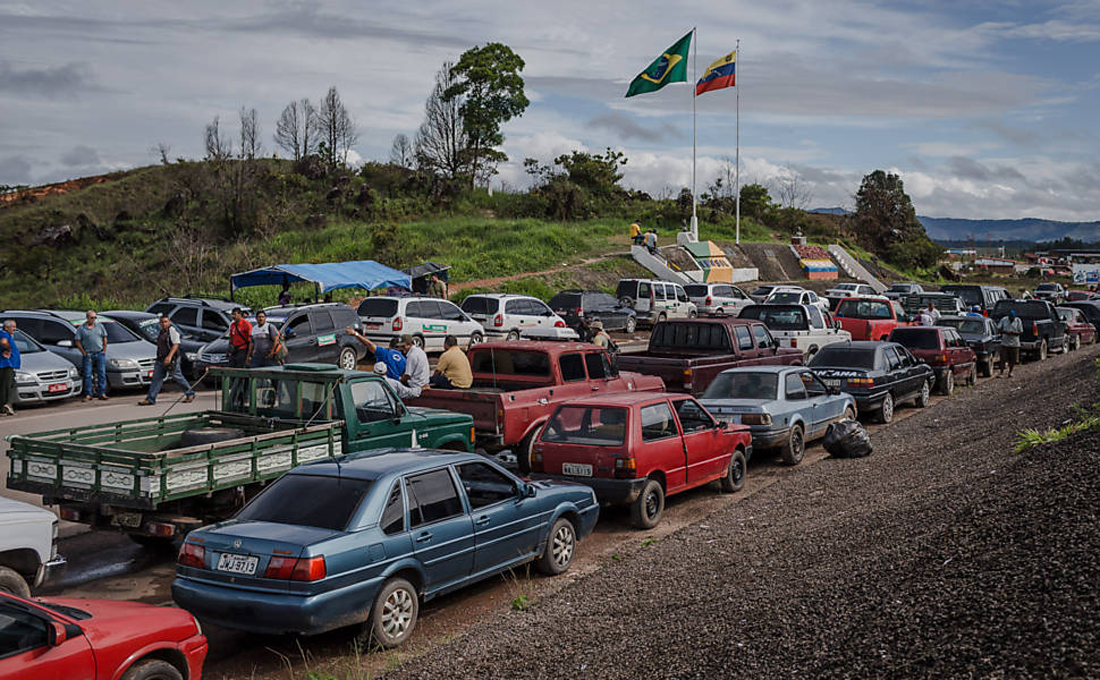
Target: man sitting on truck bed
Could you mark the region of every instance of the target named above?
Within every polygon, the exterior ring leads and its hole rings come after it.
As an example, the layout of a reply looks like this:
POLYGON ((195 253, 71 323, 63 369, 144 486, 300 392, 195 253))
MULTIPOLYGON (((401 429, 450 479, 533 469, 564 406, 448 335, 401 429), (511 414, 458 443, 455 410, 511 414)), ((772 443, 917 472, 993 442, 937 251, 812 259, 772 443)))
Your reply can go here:
POLYGON ((458 345, 457 339, 452 335, 447 335, 444 342, 445 350, 438 360, 435 372, 430 380, 430 387, 444 389, 468 389, 472 386, 473 380, 470 363, 466 355, 458 345))

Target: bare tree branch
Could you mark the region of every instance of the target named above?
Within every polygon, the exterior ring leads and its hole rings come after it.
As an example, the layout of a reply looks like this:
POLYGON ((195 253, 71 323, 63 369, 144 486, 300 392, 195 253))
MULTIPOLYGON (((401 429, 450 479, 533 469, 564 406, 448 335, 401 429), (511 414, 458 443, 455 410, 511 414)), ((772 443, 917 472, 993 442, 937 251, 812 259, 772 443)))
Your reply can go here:
POLYGON ((242 107, 239 112, 240 124, 240 154, 241 158, 253 159, 262 154, 262 143, 259 138, 259 128, 257 110, 253 108, 242 107))
POLYGON ((445 62, 437 73, 435 85, 425 104, 425 119, 416 134, 414 145, 418 166, 454 180, 466 173, 469 159, 469 140, 464 128, 460 111, 462 103, 461 96, 446 100, 444 93, 456 82, 451 62, 445 62))
POLYGON ((399 133, 394 139, 391 147, 390 158, 391 164, 405 168, 412 168, 415 162, 412 145, 408 137, 403 133, 399 133))
POLYGON ((232 142, 220 132, 220 125, 219 116, 215 116, 212 122, 205 127, 205 133, 204 137, 206 154, 206 160, 223 161, 231 157, 232 153, 232 142))

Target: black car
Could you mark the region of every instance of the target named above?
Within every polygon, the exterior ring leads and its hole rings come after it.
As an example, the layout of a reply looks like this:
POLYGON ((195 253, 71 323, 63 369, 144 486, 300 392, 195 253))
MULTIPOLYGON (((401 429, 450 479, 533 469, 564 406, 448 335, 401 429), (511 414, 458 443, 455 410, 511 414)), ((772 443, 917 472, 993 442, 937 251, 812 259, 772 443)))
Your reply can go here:
POLYGON ((602 321, 605 331, 620 330, 630 333, 634 332, 637 322, 636 315, 633 309, 624 306, 612 295, 592 290, 566 290, 555 295, 548 303, 551 309, 562 317, 566 323, 584 337, 582 330, 584 321, 602 321))
POLYGON ((910 400, 917 406, 922 408, 928 405, 935 376, 931 367, 919 361, 905 348, 897 343, 872 341, 856 341, 831 344, 821 348, 809 363, 809 367, 826 385, 851 394, 861 412, 873 412, 882 423, 891 422, 896 404, 910 400))
MULTIPOLYGON (((160 333, 159 314, 133 310, 113 310, 102 312, 103 316, 114 320, 149 341, 155 344, 160 333)), ((198 376, 194 371, 194 365, 199 351, 205 342, 194 338, 181 330, 180 353, 180 366, 185 376, 192 380, 198 376)))
POLYGON ((1066 325, 1061 319, 1052 303, 1046 300, 1034 299, 1009 299, 998 301, 990 314, 992 321, 998 322, 1012 311, 1021 319, 1023 330, 1020 340, 1021 351, 1031 353, 1036 360, 1045 360, 1050 351, 1063 351, 1066 345, 1066 325))
POLYGON ((200 340, 208 342, 214 340, 226 334, 232 321, 231 312, 234 308, 241 307, 246 314, 251 314, 250 310, 243 306, 227 300, 213 298, 169 297, 153 302, 145 311, 158 315, 166 313, 180 332, 200 340))
POLYGON ((975 306, 979 307, 980 311, 987 312, 993 308, 998 300, 1009 298, 1007 292, 1004 288, 991 286, 971 284, 948 284, 941 287, 940 292, 949 293, 959 298, 965 311, 975 306))
MULTIPOLYGON (((344 369, 353 370, 366 353, 366 349, 357 339, 346 333, 347 327, 360 328, 360 321, 354 309, 343 303, 322 303, 318 304, 281 306, 265 308, 268 322, 275 326, 281 333, 288 352, 286 363, 318 362, 335 364, 344 369)), ((203 346, 199 352, 195 367, 196 372, 201 374, 208 367, 228 365, 229 344, 228 330, 224 336, 203 346)), ((249 317, 249 322, 255 324, 255 317, 249 317)))
POLYGON ((956 329, 976 355, 979 374, 985 377, 991 376, 994 363, 999 353, 1001 345, 1001 334, 992 320, 986 317, 976 316, 941 316, 937 324, 941 326, 948 326, 956 329))
POLYGON ((1083 315, 1088 322, 1094 325, 1100 339, 1100 301, 1079 301, 1075 302, 1066 302, 1060 306, 1078 309, 1083 315))

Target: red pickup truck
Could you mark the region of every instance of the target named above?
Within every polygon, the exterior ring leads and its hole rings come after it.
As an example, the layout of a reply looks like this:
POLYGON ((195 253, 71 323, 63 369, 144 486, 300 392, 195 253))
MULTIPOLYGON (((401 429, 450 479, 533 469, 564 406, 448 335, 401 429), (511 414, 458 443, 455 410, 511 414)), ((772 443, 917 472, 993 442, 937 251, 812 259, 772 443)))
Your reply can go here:
POLYGON ((875 340, 886 340, 895 327, 910 325, 904 310, 898 302, 884 297, 864 297, 860 298, 847 298, 840 301, 834 313, 834 317, 840 324, 840 328, 851 333, 852 341, 875 340))
POLYGON ((651 334, 647 351, 620 355, 618 365, 622 369, 660 377, 670 391, 701 395, 718 374, 727 369, 755 365, 802 365, 803 353, 799 349, 781 348, 764 323, 758 320, 720 317, 673 320, 657 323, 651 334))
POLYGON ((630 504, 634 526, 645 529, 655 527, 664 512, 664 497, 720 479, 723 492, 734 492, 742 488, 748 459, 751 455, 751 434, 748 427, 718 421, 694 398, 680 394, 656 393, 636 393, 586 398, 560 406, 542 431, 533 448, 532 464, 534 476, 583 483, 592 487, 601 503, 630 504))
POLYGON ((471 415, 474 421, 476 446, 492 453, 510 447, 515 453, 521 473, 530 472, 530 450, 538 431, 559 404, 598 393, 608 393, 664 390, 664 385, 659 378, 626 372, 620 373, 607 351, 590 343, 521 341, 482 343, 471 348, 468 354, 473 375, 473 385, 470 389, 456 390, 425 389, 418 398, 407 401, 410 405, 448 410, 471 415))

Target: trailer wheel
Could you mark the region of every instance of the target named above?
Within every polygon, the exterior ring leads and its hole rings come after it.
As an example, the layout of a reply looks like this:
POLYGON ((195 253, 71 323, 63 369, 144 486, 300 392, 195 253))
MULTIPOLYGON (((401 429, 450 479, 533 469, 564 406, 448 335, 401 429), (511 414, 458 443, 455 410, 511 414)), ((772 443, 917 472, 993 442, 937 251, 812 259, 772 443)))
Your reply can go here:
POLYGON ((22 576, 11 568, 0 566, 0 592, 4 592, 12 594, 25 599, 30 598, 30 586, 22 576))

